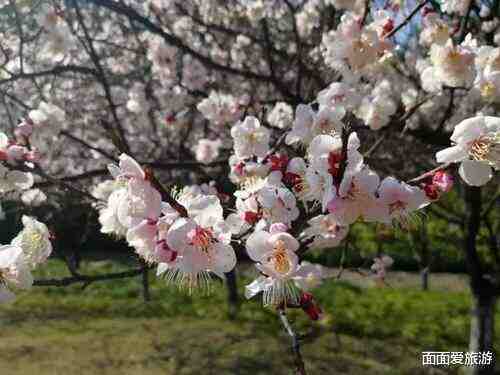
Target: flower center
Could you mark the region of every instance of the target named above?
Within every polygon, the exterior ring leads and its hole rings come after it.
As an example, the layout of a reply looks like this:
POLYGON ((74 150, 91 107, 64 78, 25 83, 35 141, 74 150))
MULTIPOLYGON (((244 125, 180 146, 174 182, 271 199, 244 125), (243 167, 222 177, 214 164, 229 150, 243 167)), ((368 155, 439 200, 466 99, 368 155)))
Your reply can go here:
POLYGON ((290 263, 287 254, 287 252, 284 241, 278 240, 275 244, 273 251, 273 253, 269 259, 272 263, 275 269, 278 273, 285 274, 290 271, 290 263))
POLYGON ((243 181, 241 185, 244 189, 250 192, 255 192, 259 190, 262 186, 264 182, 264 179, 256 175, 249 174, 243 181))
POLYGON ((448 53, 448 62, 453 65, 458 65, 462 63, 462 56, 460 52, 458 50, 454 49, 448 53))
POLYGON ((312 188, 308 181, 304 178, 299 177, 298 181, 293 187, 294 191, 299 199, 302 200, 306 200, 307 196, 308 197, 312 190, 312 188))
POLYGON ((287 184, 292 186, 295 190, 300 191, 300 186, 297 185, 301 182, 301 177, 297 174, 290 172, 286 172, 283 177, 284 182, 287 184))
POLYGON ((396 201, 396 202, 389 204, 389 212, 391 213, 403 211, 406 207, 406 203, 405 203, 401 201, 396 201))
POLYGON ((473 160, 484 161, 493 166, 497 166, 500 162, 500 132, 496 132, 496 133, 484 135, 473 141, 470 147, 469 153, 473 160))
POLYGON ((480 92, 482 97, 488 99, 493 99, 495 95, 496 89, 495 91, 495 87, 492 83, 488 82, 489 83, 486 83, 480 88, 480 92))
POLYGON ((207 229, 198 226, 187 234, 191 245, 195 246, 203 252, 208 253, 212 245, 216 241, 211 230, 207 229))
POLYGON ((339 225, 334 221, 330 221, 332 220, 325 219, 325 220, 321 222, 321 226, 324 231, 330 234, 337 234, 337 233, 339 229, 339 225))
POLYGON ((347 194, 346 198, 352 200, 356 200, 357 197, 361 195, 361 191, 357 186, 356 184, 352 183, 351 182, 351 186, 347 194))
POLYGON ((373 49, 366 40, 360 38, 353 41, 351 50, 349 55, 347 58, 349 63, 352 67, 356 69, 360 69, 364 67, 368 62, 371 62, 370 59, 373 49))
POLYGON ((260 142, 262 137, 261 134, 257 133, 250 133, 245 135, 246 139, 250 144, 256 144, 260 142))
POLYGON ((38 231, 32 230, 24 233, 22 237, 23 248, 28 249, 34 252, 41 250, 43 247, 43 235, 38 231))

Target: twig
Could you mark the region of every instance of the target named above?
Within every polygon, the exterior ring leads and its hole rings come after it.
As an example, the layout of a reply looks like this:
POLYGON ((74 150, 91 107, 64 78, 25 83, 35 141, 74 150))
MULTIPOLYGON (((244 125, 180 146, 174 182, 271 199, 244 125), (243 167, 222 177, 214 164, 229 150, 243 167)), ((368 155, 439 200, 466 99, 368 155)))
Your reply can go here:
POLYGON ((95 151, 99 153, 110 160, 114 162, 118 162, 118 159, 106 151, 96 146, 94 146, 79 138, 68 132, 69 131, 61 130, 60 134, 85 147, 91 150, 95 151))
POLYGON ((271 155, 275 153, 283 144, 286 138, 287 132, 284 132, 278 139, 275 144, 268 152, 265 156, 262 161, 262 163, 266 163, 271 155))
POLYGON ((61 65, 48 70, 40 71, 29 73, 24 73, 14 74, 7 78, 0 80, 0 85, 1 85, 21 79, 31 80, 31 79, 40 77, 49 76, 54 76, 65 73, 70 72, 90 75, 97 76, 97 71, 91 68, 86 67, 82 66, 70 65, 61 65))
POLYGON ((58 185, 63 188, 74 192, 93 201, 99 201, 99 199, 95 197, 87 191, 81 190, 75 187, 61 179, 55 178, 47 174, 40 166, 36 164, 34 169, 22 169, 25 171, 32 172, 32 173, 44 178, 53 184, 58 185))
MULTIPOLYGON (((420 101, 418 102, 404 113, 398 121, 401 124, 405 124, 408 119, 415 114, 420 107, 428 101, 436 96, 435 93, 424 98, 420 101)), ((408 129, 408 125, 405 125, 400 135, 404 135, 408 129)))
POLYGON ((219 72, 233 74, 245 78, 269 83, 275 86, 282 95, 289 99, 291 103, 296 104, 301 102, 300 98, 290 92, 287 86, 280 80, 269 75, 262 74, 252 71, 241 70, 230 65, 224 65, 217 62, 188 45, 183 43, 183 41, 174 35, 165 32, 161 26, 142 16, 134 9, 122 3, 110 0, 88 0, 88 2, 97 6, 109 9, 115 13, 129 18, 132 21, 139 23, 143 27, 150 32, 161 36, 166 43, 179 49, 183 52, 190 55, 208 68, 219 72))
POLYGON ((89 285, 94 282, 134 277, 142 274, 143 268, 134 269, 127 271, 115 273, 111 273, 99 275, 92 276, 79 274, 74 276, 62 278, 63 279, 44 279, 34 280, 33 285, 36 286, 50 286, 63 287, 68 286, 72 284, 79 283, 83 283, 85 287, 89 285))
POLYGON ((305 366, 300 349, 300 344, 299 339, 293 329, 289 322, 284 309, 280 307, 279 311, 278 309, 281 322, 287 333, 290 337, 292 342, 291 348, 294 356, 294 360, 296 368, 296 374, 301 375, 307 375, 305 368, 305 366))
POLYGON ((435 172, 449 168, 453 163, 446 163, 439 166, 417 177, 407 181, 407 183, 413 183, 421 181, 427 178, 432 176, 435 172))
POLYGON ((467 34, 468 28, 468 24, 470 17, 470 15, 474 5, 474 1, 470 0, 470 2, 467 10, 465 15, 462 19, 462 22, 460 28, 460 33, 458 39, 458 43, 461 43, 465 38, 467 34))
MULTIPOLYGON (((116 126, 116 131, 118 136, 116 144, 117 147, 121 152, 130 153, 130 150, 125 133, 117 112, 117 107, 112 98, 111 89, 100 61, 100 59, 95 49, 87 27, 86 25, 77 0, 73 0, 74 9, 79 23, 83 31, 88 47, 89 56, 95 66, 97 74, 96 77, 100 82, 102 86, 111 111, 112 116, 116 126)), ((105 130, 112 132, 115 131, 110 127, 105 130)), ((103 125, 107 122, 102 121, 103 125)), ((112 137, 113 141, 114 137, 112 137)))
POLYGON ((361 25, 365 25, 367 18, 370 12, 370 6, 371 0, 365 0, 365 2, 362 19, 361 21, 361 25))
POLYGON ((187 217, 188 213, 185 207, 179 203, 161 183, 156 177, 151 169, 152 168, 146 168, 146 173, 148 176, 148 178, 154 188, 161 194, 162 200, 166 202, 172 206, 179 214, 179 215, 183 217, 187 217))
POLYGON ((410 22, 410 20, 430 1, 428 0, 424 0, 416 6, 413 10, 401 23, 385 36, 385 38, 390 38, 410 22))
POLYGON ((348 145, 349 136, 351 132, 352 126, 352 121, 354 121, 354 116, 350 114, 346 115, 349 116, 344 127, 343 127, 341 135, 342 143, 341 157, 338 176, 338 183, 340 184, 344 176, 347 165, 348 159, 347 151, 348 145))
POLYGON ((451 117, 453 110, 455 94, 455 88, 449 88, 450 92, 449 100, 448 105, 442 119, 439 124, 438 129, 441 130, 445 124, 447 120, 451 117))

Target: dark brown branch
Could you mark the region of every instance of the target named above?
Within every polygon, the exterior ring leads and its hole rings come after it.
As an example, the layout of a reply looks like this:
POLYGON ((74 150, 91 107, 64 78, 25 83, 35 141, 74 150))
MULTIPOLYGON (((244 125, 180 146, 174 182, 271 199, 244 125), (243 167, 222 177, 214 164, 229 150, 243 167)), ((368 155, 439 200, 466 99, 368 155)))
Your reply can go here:
POLYGON ((35 165, 35 168, 31 169, 22 169, 26 172, 27 171, 44 178, 49 181, 53 184, 61 187, 66 190, 74 192, 93 201, 97 201, 99 200, 86 191, 80 190, 65 181, 53 177, 47 174, 39 165, 35 165))
POLYGON ((365 2, 362 19, 361 21, 361 25, 365 25, 367 19, 370 12, 370 6, 371 0, 365 0, 365 2))
POLYGON ((348 143, 349 135, 350 135, 353 124, 354 119, 354 115, 351 113, 347 113, 346 116, 347 118, 341 134, 342 144, 341 157, 338 176, 338 181, 334 181, 339 184, 340 184, 344 176, 347 165, 348 159, 347 161, 348 155, 347 156, 348 143))
POLYGON ((59 133, 87 148, 88 149, 95 151, 99 153, 112 161, 116 162, 119 160, 106 151, 98 147, 94 146, 79 138, 64 130, 63 130, 59 133))
POLYGON ((467 34, 468 28, 468 24, 470 19, 470 15, 473 8, 475 2, 471 0, 470 1, 470 2, 467 10, 465 15, 462 19, 462 21, 460 27, 460 33, 458 39, 458 43, 461 43, 465 38, 467 34))
MULTIPOLYGON (((70 176, 62 177, 58 178, 58 180, 66 182, 75 182, 81 180, 97 177, 109 174, 109 171, 106 169, 97 169, 93 170, 70 176)), ((33 187, 42 188, 52 186, 56 184, 51 179, 50 181, 46 181, 35 183, 33 187)))
POLYGON ((13 75, 8 78, 0 80, 0 85, 16 81, 20 79, 26 79, 30 80, 32 79, 46 76, 57 75, 70 72, 90 75, 97 76, 97 71, 91 68, 86 67, 82 66, 70 65, 61 65, 48 70, 36 72, 28 73, 21 73, 13 75))
POLYGON ((220 64, 206 56, 198 52, 189 46, 185 44, 177 37, 164 31, 162 27, 154 23, 150 20, 142 16, 133 9, 127 6, 112 0, 88 0, 88 2, 98 6, 106 8, 120 15, 127 17, 131 20, 140 24, 149 31, 162 37, 166 43, 177 48, 183 52, 190 55, 208 68, 218 71, 236 75, 245 78, 269 83, 273 85, 287 98, 293 103, 299 103, 301 99, 289 91, 282 81, 271 76, 250 71, 242 70, 233 67, 220 64))
POLYGON ((290 337, 292 342, 291 348, 294 356, 295 367, 296 367, 295 371, 297 375, 307 375, 305 368, 305 366, 300 349, 300 344, 299 339, 293 329, 289 322, 284 309, 282 307, 278 310, 281 322, 285 330, 290 337))
MULTIPOLYGON (((88 50, 91 59, 97 70, 97 77, 104 90, 105 96, 108 102, 114 122, 115 122, 116 130, 119 136, 116 146, 121 152, 130 153, 130 149, 127 141, 123 127, 117 113, 117 107, 113 100, 110 86, 108 82, 103 68, 101 64, 100 59, 95 49, 87 27, 85 23, 78 4, 78 0, 74 0, 75 9, 79 24, 81 26, 87 42, 88 50)), ((110 127, 108 131, 112 132, 113 131, 110 127)), ((115 136, 111 138, 115 141, 115 136)), ((106 125, 106 122, 102 123, 106 125)))
POLYGON ((441 130, 445 124, 447 120, 451 117, 453 110, 455 94, 455 88, 450 88, 449 99, 449 101, 445 112, 439 124, 438 129, 439 130, 441 130))
POLYGON ((146 168, 146 172, 148 179, 152 185, 161 195, 162 200, 166 202, 171 206, 178 212, 181 217, 187 217, 188 213, 185 207, 179 203, 161 183, 156 177, 151 169, 152 168, 146 168))
POLYGON ((221 160, 217 160, 207 164, 194 161, 188 161, 156 162, 140 162, 141 166, 142 165, 148 166, 152 168, 161 170, 162 169, 168 170, 173 169, 193 169, 195 170, 199 168, 210 167, 218 167, 228 165, 228 159, 223 159, 221 160))
POLYGON ((137 269, 133 269, 128 271, 91 276, 87 275, 82 275, 78 274, 73 276, 59 279, 42 279, 34 280, 33 286, 50 286, 63 287, 71 285, 77 283, 82 283, 86 286, 94 282, 112 280, 134 277, 143 274, 143 268, 139 268, 137 269))
POLYGON ((267 162, 270 156, 272 156, 284 143, 286 138, 287 132, 284 132, 277 140, 273 147, 271 148, 265 156, 262 161, 263 164, 267 162))
POLYGON ((385 38, 389 38, 393 36, 410 22, 413 17, 430 1, 428 0, 424 0, 416 6, 408 16, 396 27, 389 33, 385 36, 385 38))

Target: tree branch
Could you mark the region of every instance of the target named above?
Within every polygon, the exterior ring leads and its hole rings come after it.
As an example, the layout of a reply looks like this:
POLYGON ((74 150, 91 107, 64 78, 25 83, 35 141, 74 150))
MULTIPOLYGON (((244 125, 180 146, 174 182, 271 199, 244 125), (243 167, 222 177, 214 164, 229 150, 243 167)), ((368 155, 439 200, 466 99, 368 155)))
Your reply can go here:
POLYGON ((285 312, 284 308, 281 308, 278 310, 281 322, 285 330, 290 337, 292 343, 291 348, 294 356, 294 360, 296 368, 296 375, 307 375, 305 368, 305 366, 300 349, 300 344, 299 339, 293 329, 289 322, 285 312))
POLYGON ((85 287, 94 282, 112 280, 134 277, 143 274, 143 268, 139 268, 137 269, 133 269, 128 271, 91 276, 87 275, 82 275, 78 274, 73 276, 59 279, 42 279, 34 280, 33 286, 50 286, 63 287, 71 285, 77 283, 83 283, 85 287))
POLYGON ((385 38, 389 38, 393 36, 410 22, 413 17, 430 1, 428 0, 424 0, 416 6, 408 16, 396 27, 389 33, 385 36, 385 38))
POLYGON ((106 8, 120 15, 127 17, 131 20, 139 23, 149 31, 162 37, 166 43, 177 48, 183 52, 188 54, 209 68, 218 71, 233 74, 245 78, 270 83, 276 87, 284 96, 296 104, 300 102, 300 98, 289 91, 282 81, 271 76, 249 71, 241 70, 233 67, 220 64, 206 56, 198 52, 189 46, 185 44, 177 37, 164 31, 162 27, 154 23, 150 20, 142 16, 133 9, 127 6, 111 0, 88 0, 88 2, 98 6, 106 8))

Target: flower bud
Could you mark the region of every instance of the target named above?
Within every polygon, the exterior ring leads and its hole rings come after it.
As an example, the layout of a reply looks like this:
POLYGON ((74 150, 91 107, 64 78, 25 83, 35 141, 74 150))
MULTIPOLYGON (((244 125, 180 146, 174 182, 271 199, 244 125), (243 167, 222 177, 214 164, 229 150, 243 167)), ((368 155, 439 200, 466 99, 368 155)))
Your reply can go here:
POLYGON ((316 303, 312 294, 303 291, 300 297, 300 305, 304 312, 308 315, 310 319, 315 321, 321 319, 322 315, 322 310, 316 303))
POLYGON ((288 230, 288 226, 286 224, 282 223, 273 223, 275 224, 271 224, 269 231, 272 234, 280 233, 289 231, 288 230))
POLYGON ((440 191, 444 192, 448 192, 453 188, 454 180, 453 176, 449 173, 447 171, 441 170, 436 172, 433 176, 432 180, 432 184, 436 186, 440 191))

